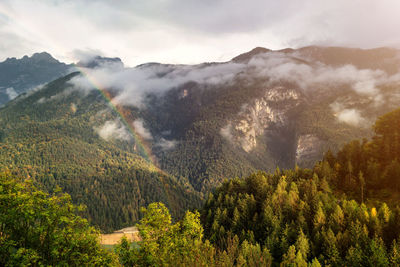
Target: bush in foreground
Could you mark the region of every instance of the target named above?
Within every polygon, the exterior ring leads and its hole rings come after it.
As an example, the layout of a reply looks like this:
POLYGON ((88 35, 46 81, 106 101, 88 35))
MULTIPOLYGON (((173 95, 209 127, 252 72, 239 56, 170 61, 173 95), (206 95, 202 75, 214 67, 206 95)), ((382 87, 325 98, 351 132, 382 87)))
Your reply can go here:
POLYGON ((0 266, 110 266, 115 262, 112 255, 101 247, 99 240, 99 232, 84 219, 76 214, 83 208, 72 205, 70 196, 60 192, 50 195, 37 189, 30 180, 19 180, 7 174, 0 174, 0 266))

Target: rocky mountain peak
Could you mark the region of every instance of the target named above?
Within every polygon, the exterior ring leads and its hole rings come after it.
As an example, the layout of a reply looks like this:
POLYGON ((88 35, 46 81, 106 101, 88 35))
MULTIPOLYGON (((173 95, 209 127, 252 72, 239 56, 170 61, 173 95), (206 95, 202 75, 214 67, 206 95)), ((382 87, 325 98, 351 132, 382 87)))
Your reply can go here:
POLYGON ((50 54, 46 52, 42 52, 40 53, 34 53, 30 58, 31 60, 39 62, 39 61, 42 62, 59 62, 59 61, 52 57, 51 54, 50 54))
POLYGON ((240 55, 233 58, 232 61, 239 62, 247 61, 254 56, 260 54, 265 53, 273 51, 272 50, 265 48, 261 47, 257 47, 248 52, 241 54, 240 55))
POLYGON ((124 67, 124 65, 122 61, 119 57, 109 58, 111 57, 104 57, 97 55, 99 56, 95 56, 88 59, 82 60, 77 63, 77 66, 81 67, 90 68, 97 68, 102 67, 108 65, 110 65, 122 68, 124 67))
POLYGON ((14 57, 8 58, 3 62, 0 63, 13 64, 42 63, 61 63, 50 55, 52 54, 50 54, 46 52, 41 52, 39 53, 35 53, 31 56, 30 57, 26 55, 24 56, 20 59, 18 59, 14 57))

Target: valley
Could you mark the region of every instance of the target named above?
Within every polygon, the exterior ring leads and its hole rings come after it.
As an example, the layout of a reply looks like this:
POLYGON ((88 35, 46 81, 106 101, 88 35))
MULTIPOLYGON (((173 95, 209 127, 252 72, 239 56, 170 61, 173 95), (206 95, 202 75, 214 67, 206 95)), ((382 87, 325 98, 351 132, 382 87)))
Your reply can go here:
POLYGON ((74 266, 139 267, 390 267, 400 265, 400 1, 292 0, 207 1, 183 0, 112 1, 108 0, 0 0, 0 267, 74 266))
POLYGON ((397 196, 398 192, 398 132, 399 118, 398 103, 400 78, 394 71, 400 64, 391 54, 399 51, 385 48, 370 50, 324 47, 307 47, 302 49, 274 51, 258 47, 227 62, 192 65, 177 65, 150 63, 128 68, 117 58, 94 57, 93 61, 74 65, 71 72, 35 89, 23 92, 0 108, 0 168, 4 185, 16 183, 16 188, 25 187, 12 177, 21 177, 50 196, 56 196, 61 191, 70 194, 70 205, 82 205, 75 213, 87 220, 87 227, 96 226, 103 235, 96 234, 94 228, 87 228, 88 235, 97 239, 102 260, 109 261, 112 254, 127 265, 139 263, 143 265, 190 262, 197 257, 214 266, 232 266, 243 260, 250 263, 260 256, 264 265, 281 262, 315 263, 327 265, 356 264, 377 257, 386 265, 397 260, 396 226, 398 222, 397 196), (355 249, 349 235, 359 234, 355 249), (177 251, 186 251, 187 255, 174 258, 177 251), (369 60, 378 56, 384 59, 373 64, 369 60), (358 220, 356 224, 347 219, 353 216, 358 220))
POLYGON ((98 57, 93 64, 88 62, 70 75, 60 78, 37 90, 20 95, 0 110, 1 169, 22 176, 32 177, 41 187, 52 192, 57 185, 70 194, 74 202, 89 206, 86 215, 90 222, 108 231, 122 228, 139 219, 139 207, 155 201, 162 201, 167 204, 175 218, 179 218, 186 208, 198 208, 204 197, 227 178, 244 177, 257 170, 273 171, 277 168, 312 167, 327 150, 338 151, 343 144, 353 139, 373 136, 370 127, 376 117, 396 107, 397 79, 392 69, 400 63, 389 59, 397 51, 384 48, 372 50, 355 50, 343 48, 308 47, 296 50, 274 51, 258 48, 223 63, 206 63, 192 66, 186 65, 145 64, 132 68, 125 68, 121 61, 98 57), (373 63, 368 60, 382 55, 382 61, 373 63), (358 88, 362 85, 368 86, 365 92, 358 88), (306 77, 307 72, 315 76, 311 79, 306 77), (347 71, 357 74, 360 78, 350 75, 347 71), (333 59, 331 53, 339 55, 333 59))

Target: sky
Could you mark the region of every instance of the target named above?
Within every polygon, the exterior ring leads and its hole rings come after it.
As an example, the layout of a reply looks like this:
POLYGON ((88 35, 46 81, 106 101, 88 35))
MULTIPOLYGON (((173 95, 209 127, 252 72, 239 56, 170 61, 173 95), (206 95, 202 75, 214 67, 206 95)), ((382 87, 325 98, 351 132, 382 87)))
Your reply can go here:
POLYGON ((59 60, 69 63, 78 61, 83 55, 96 54, 111 57, 120 57, 127 66, 133 66, 147 62, 194 64, 203 62, 226 61, 255 47, 260 46, 272 49, 295 48, 311 45, 347 46, 365 48, 388 46, 400 48, 400 0, 229 0, 134 0, 130 1, 110 0, 0 0, 0 61, 10 57, 20 57, 37 52, 47 51, 59 60))

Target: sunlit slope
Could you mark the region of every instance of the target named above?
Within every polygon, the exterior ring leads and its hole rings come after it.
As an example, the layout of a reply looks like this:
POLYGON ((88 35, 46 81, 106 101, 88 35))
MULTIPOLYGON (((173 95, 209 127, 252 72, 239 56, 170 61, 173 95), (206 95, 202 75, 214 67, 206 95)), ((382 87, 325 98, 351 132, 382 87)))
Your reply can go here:
MULTIPOLYGON (((336 151, 352 139, 372 136, 371 126, 377 117, 398 107, 399 81, 397 73, 400 65, 397 49, 383 48, 366 50, 340 47, 307 47, 296 50, 290 49, 275 51, 263 48, 256 48, 227 62, 219 63, 207 63, 191 66, 148 64, 132 70, 132 74, 151 73, 146 80, 130 79, 134 82, 146 85, 147 79, 154 83, 159 82, 165 86, 147 94, 139 114, 154 139, 167 139, 176 145, 167 150, 153 150, 159 159, 161 168, 174 175, 188 177, 192 185, 198 190, 206 192, 230 177, 244 177, 257 169, 270 171, 276 168, 310 167, 329 149, 336 151), (168 84, 174 84, 172 88, 167 88, 168 84)), ((116 89, 116 95, 133 95, 129 88, 116 89)))
POLYGON ((10 171, 16 174, 31 177, 46 190, 53 191, 58 186, 71 195, 74 202, 88 205, 86 215, 93 224, 101 226, 105 230, 117 229, 138 219, 140 207, 154 201, 161 201, 167 204, 173 211, 174 216, 179 216, 183 210, 195 206, 199 203, 199 196, 193 193, 190 187, 185 186, 183 181, 178 181, 174 178, 162 172, 149 161, 140 156, 140 141, 134 139, 122 122, 116 111, 112 109, 101 93, 97 91, 85 92, 73 90, 67 81, 79 73, 74 73, 51 83, 41 90, 19 97, 0 111, 0 169, 10 171), (106 135, 109 123, 119 131, 119 135, 106 135))

